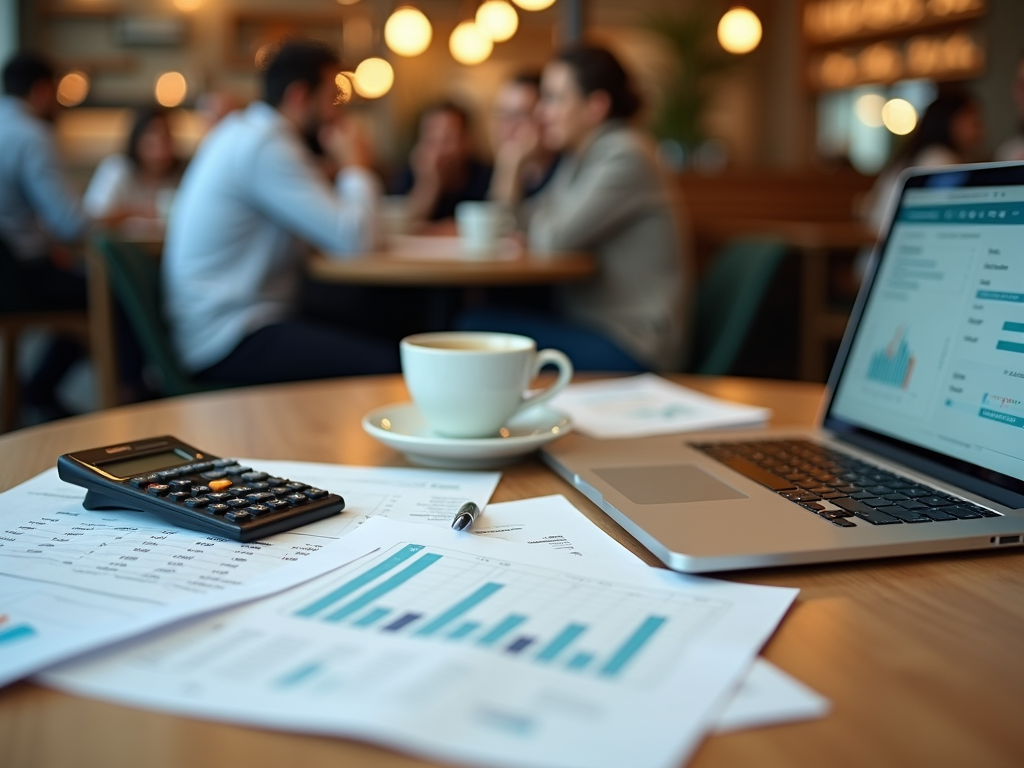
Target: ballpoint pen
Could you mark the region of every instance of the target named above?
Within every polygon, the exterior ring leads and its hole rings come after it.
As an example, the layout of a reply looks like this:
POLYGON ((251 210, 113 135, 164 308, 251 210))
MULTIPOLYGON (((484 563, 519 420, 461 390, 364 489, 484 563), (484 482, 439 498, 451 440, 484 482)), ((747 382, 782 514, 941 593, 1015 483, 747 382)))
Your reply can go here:
POLYGON ((462 505, 457 512, 452 522, 452 528, 457 531, 461 531, 469 528, 475 520, 480 511, 479 507, 473 502, 469 501, 462 505))

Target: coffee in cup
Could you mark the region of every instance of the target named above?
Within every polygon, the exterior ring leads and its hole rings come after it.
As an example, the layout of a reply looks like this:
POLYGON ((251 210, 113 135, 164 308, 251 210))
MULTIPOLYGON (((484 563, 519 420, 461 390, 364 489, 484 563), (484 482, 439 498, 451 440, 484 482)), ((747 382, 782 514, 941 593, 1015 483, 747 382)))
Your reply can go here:
POLYGON ((554 349, 536 350, 536 343, 529 337, 511 334, 486 332, 440 332, 413 335, 402 340, 400 347, 403 376, 413 401, 432 429, 441 436, 457 438, 487 438, 499 436, 499 430, 517 413, 549 400, 569 383, 573 374, 573 366, 566 354, 554 349), (526 387, 545 364, 554 364, 559 370, 558 379, 552 386, 527 396, 526 387))

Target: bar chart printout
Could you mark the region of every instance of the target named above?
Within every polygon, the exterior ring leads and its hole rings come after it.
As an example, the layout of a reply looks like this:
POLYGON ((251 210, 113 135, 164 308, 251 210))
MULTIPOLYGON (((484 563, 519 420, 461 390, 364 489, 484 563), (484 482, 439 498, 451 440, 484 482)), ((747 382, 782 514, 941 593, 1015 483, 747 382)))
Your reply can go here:
POLYGON ((652 643, 670 634, 677 645, 684 635, 713 620, 723 606, 675 595, 639 597, 615 586, 575 582, 525 566, 483 559, 411 543, 394 548, 339 584, 292 609, 292 616, 325 624, 406 637, 415 640, 459 643, 527 663, 608 680, 624 676, 637 667, 652 643))
POLYGON ((605 561, 583 561, 552 551, 476 536, 453 536, 450 530, 374 518, 343 538, 348 565, 284 593, 46 674, 46 682, 77 693, 200 717, 355 738, 398 747, 435 761, 495 768, 668 768, 683 764, 794 599, 796 590, 721 582, 605 561))
POLYGON ((911 355, 909 347, 906 341, 904 329, 900 328, 887 346, 875 352, 871 358, 867 374, 868 380, 905 390, 909 385, 914 370, 915 358, 911 355))

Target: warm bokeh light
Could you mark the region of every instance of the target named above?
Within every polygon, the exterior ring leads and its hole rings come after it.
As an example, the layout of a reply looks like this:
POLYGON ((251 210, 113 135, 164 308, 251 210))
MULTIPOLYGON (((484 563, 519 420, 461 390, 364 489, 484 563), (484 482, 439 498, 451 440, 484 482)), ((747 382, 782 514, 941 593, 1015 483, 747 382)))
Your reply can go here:
POLYGON ((426 16, 418 9, 408 6, 397 9, 388 19, 384 28, 385 41, 389 49, 399 55, 409 57, 418 55, 424 52, 430 44, 432 37, 432 27, 426 16))
POLYGON ((370 99, 380 98, 390 91, 394 81, 394 71, 390 63, 383 59, 374 57, 362 61, 357 67, 354 73, 354 84, 355 90, 360 96, 370 99))
POLYGON ((906 135, 912 132, 917 124, 917 113, 913 105, 904 99, 896 98, 886 102, 881 110, 881 121, 889 131, 897 135, 906 135))
POLYGON ((191 12, 199 9, 202 4, 202 0, 174 0, 174 5, 179 11, 186 12, 191 12))
POLYGON ((487 34, 481 32, 473 21, 464 21, 457 25, 449 38, 449 50, 456 61, 465 65, 474 65, 485 61, 490 55, 493 49, 493 42, 487 34))
POLYGON ((762 33, 761 23, 757 15, 747 8, 735 7, 727 11, 722 17, 718 25, 717 32, 718 41, 726 51, 736 54, 745 54, 755 49, 761 41, 762 33))
POLYGON ((538 11, 543 10, 551 6, 556 0, 513 0, 517 5, 527 11, 538 11))
POLYGON ((341 72, 336 75, 335 81, 338 91, 335 104, 344 104, 351 100, 353 93, 355 74, 350 72, 341 72))
POLYGON ((865 125, 872 128, 878 128, 882 126, 882 110, 885 103, 885 98, 878 94, 867 93, 857 98, 854 107, 857 118, 865 125))
POLYGON ((74 71, 65 75, 59 82, 57 90, 57 102, 66 107, 72 107, 81 104, 88 95, 90 87, 89 78, 83 72, 74 71))
POLYGON ((255 55, 255 65, 258 70, 262 71, 267 68, 277 53, 278 47, 275 43, 267 43, 259 47, 255 55))
POLYGON ((157 80, 154 92, 157 101, 162 107, 173 108, 179 106, 184 100, 187 94, 187 83, 182 73, 171 71, 161 75, 157 80))
POLYGON ((503 42, 508 40, 514 35, 518 28, 518 16, 514 8, 505 0, 487 0, 478 9, 475 18, 477 27, 487 33, 494 42, 503 42))

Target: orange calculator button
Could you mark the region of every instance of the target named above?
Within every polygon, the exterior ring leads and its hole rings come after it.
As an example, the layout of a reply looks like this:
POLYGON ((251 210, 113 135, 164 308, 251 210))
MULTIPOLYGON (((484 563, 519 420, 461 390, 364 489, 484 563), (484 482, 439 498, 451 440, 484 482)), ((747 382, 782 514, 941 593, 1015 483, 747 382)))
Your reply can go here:
POLYGON ((226 479, 221 479, 213 480, 208 483, 208 487, 213 491, 221 491, 231 486, 233 481, 226 479))

